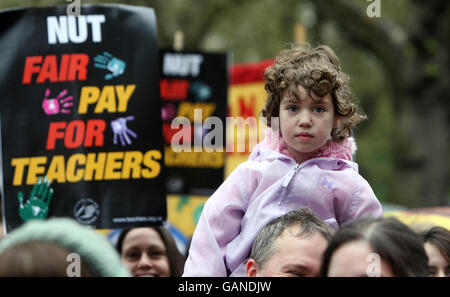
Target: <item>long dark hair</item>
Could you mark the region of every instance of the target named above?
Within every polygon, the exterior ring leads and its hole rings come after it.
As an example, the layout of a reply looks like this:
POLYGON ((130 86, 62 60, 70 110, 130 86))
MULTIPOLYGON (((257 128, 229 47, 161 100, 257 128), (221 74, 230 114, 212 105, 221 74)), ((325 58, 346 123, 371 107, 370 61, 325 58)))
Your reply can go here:
MULTIPOLYGON (((178 277, 182 276, 184 267, 184 258, 179 251, 173 238, 170 232, 166 228, 162 227, 147 227, 154 230, 158 233, 162 240, 166 248, 169 265, 170 271, 170 277, 178 277)), ((135 228, 126 228, 121 230, 117 241, 116 248, 120 255, 122 255, 122 250, 123 242, 125 238, 129 231, 135 228)))
POLYGON ((380 219, 366 219, 348 224, 337 231, 323 255, 323 259, 321 269, 321 276, 327 277, 331 259, 335 251, 346 243, 361 240, 368 242, 374 252, 378 254, 384 260, 389 263, 395 276, 400 277, 419 276, 423 277, 428 275, 428 258, 425 252, 420 236, 407 226, 394 218, 384 218, 380 219))
POLYGON ((450 262, 450 231, 444 228, 439 226, 434 226, 436 227, 433 227, 427 231, 421 234, 424 241, 424 243, 429 243, 433 245, 438 248, 438 249, 444 258, 449 264, 450 262))

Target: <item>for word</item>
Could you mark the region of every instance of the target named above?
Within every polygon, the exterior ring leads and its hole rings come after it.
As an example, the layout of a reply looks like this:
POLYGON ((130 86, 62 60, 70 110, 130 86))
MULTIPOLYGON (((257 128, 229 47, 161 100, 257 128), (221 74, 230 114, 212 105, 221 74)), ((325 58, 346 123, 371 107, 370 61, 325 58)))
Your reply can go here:
POLYGON ((54 150, 57 139, 64 139, 64 144, 66 148, 73 149, 77 148, 84 144, 84 147, 89 147, 96 146, 101 147, 104 143, 104 131, 106 127, 105 121, 100 119, 87 120, 87 124, 80 120, 75 120, 68 123, 64 122, 50 122, 46 150, 54 150))
POLYGON ((52 16, 47 17, 47 24, 48 44, 54 44, 59 43, 64 44, 69 42, 69 40, 73 43, 81 43, 86 42, 88 35, 88 24, 91 24, 92 38, 92 42, 98 43, 102 41, 101 24, 105 22, 105 15, 91 15, 75 17, 73 14, 68 16, 59 16, 59 18, 52 16))
POLYGON ((89 62, 89 55, 82 53, 75 54, 63 54, 60 59, 58 68, 57 55, 37 56, 31 56, 26 58, 22 83, 25 84, 29 84, 32 82, 33 74, 38 74, 37 76, 36 83, 43 83, 47 81, 52 82, 58 82, 73 81, 77 80, 82 81, 87 79, 87 66, 89 62))

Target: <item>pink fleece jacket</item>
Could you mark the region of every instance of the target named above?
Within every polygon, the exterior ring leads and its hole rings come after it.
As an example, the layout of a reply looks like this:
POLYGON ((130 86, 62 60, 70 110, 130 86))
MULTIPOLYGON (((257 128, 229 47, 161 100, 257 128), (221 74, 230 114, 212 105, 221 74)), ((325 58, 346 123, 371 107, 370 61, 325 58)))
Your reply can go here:
POLYGON ((365 217, 380 217, 382 213, 381 205, 367 181, 358 172, 358 165, 351 160, 356 148, 354 140, 350 138, 339 144, 330 140, 326 145, 317 151, 315 157, 298 164, 288 152, 282 138, 267 129, 266 139, 256 145, 248 160, 238 166, 208 200, 205 205, 192 239, 188 258, 185 265, 184 276, 245 276, 245 265, 250 254, 253 242, 257 234, 267 223, 291 210, 308 207, 333 228, 338 229, 341 224, 365 217))

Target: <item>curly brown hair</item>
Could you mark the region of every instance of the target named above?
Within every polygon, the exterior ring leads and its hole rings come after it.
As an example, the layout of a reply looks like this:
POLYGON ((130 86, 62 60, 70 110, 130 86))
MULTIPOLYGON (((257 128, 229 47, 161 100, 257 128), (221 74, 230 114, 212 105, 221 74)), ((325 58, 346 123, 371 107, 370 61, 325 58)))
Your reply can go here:
MULTIPOLYGON (((295 96, 297 86, 300 85, 309 91, 309 96, 314 100, 320 100, 329 93, 331 95, 335 112, 335 115, 339 116, 339 126, 333 129, 331 133, 332 139, 336 142, 340 142, 352 135, 352 128, 358 123, 367 118, 359 109, 353 98, 350 87, 348 75, 341 71, 339 60, 334 51, 328 46, 322 45, 312 48, 307 44, 301 44, 293 44, 287 49, 282 51, 276 58, 274 64, 268 67, 264 72, 265 82, 265 88, 268 94, 266 105, 262 111, 262 115, 267 118, 279 117, 279 111, 281 100, 285 91, 288 90, 289 94, 295 96)), ((270 127, 270 120, 266 123, 270 127)))

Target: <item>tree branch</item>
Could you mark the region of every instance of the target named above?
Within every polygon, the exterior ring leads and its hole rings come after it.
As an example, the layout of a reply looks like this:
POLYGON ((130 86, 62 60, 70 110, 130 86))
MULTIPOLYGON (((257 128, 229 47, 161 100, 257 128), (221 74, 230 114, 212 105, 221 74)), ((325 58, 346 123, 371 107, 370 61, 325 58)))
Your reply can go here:
POLYGON ((413 64, 406 52, 408 41, 408 35, 401 27, 385 19, 370 19, 366 14, 366 10, 357 8, 352 5, 347 1, 339 0, 328 1, 322 0, 317 0, 316 4, 319 11, 323 16, 332 19, 340 26, 340 30, 346 34, 354 41, 361 46, 375 53, 381 60, 388 71, 387 72, 391 77, 394 85, 394 89, 403 86, 409 70, 409 65, 413 64))

